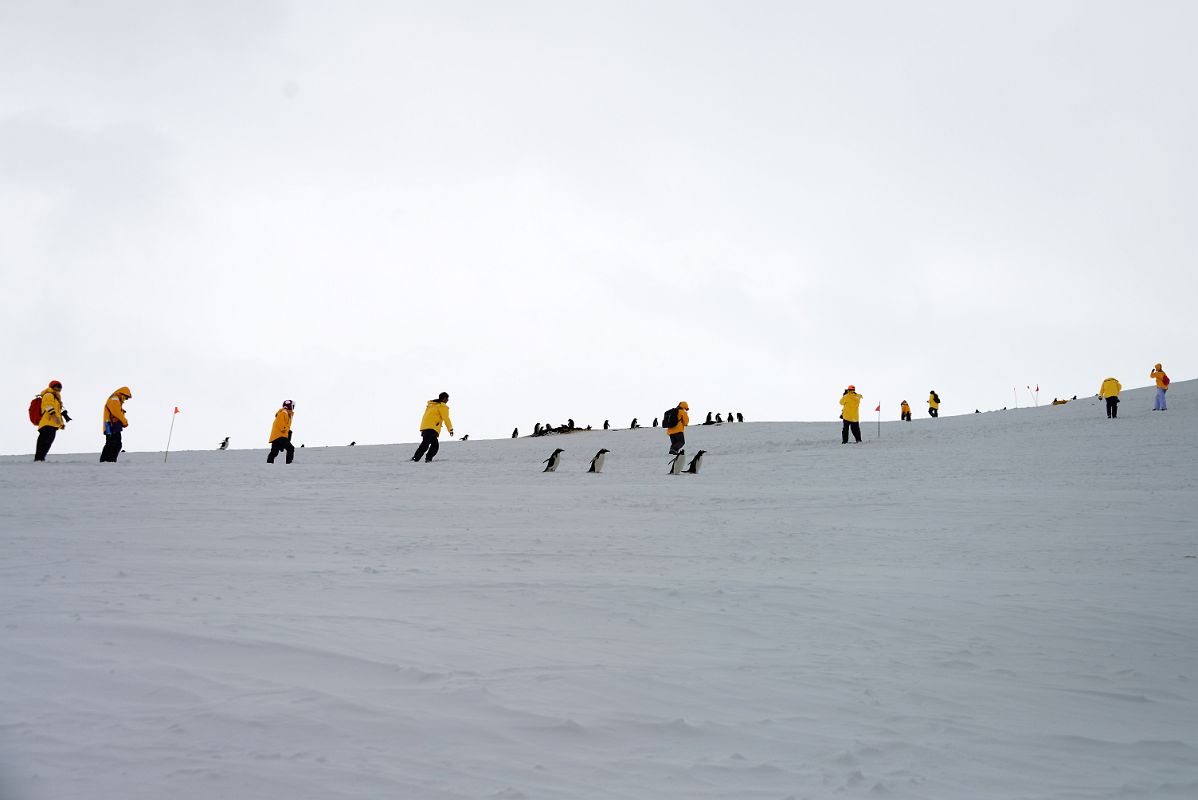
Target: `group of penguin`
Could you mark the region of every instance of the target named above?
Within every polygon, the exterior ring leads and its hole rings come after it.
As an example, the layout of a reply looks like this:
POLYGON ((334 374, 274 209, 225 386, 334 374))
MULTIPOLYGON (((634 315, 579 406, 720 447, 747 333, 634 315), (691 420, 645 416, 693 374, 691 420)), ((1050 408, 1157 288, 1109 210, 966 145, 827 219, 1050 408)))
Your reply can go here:
MULTIPOLYGON (((702 464, 706 451, 700 449, 686 466, 684 450, 679 452, 669 461, 669 475, 690 474, 698 474, 702 464)), ((587 473, 602 473, 606 456, 610 451, 604 448, 599 450, 591 460, 587 473)), ((543 463, 546 465, 543 471, 548 474, 556 471, 561 462, 561 455, 565 450, 557 447, 543 463)))

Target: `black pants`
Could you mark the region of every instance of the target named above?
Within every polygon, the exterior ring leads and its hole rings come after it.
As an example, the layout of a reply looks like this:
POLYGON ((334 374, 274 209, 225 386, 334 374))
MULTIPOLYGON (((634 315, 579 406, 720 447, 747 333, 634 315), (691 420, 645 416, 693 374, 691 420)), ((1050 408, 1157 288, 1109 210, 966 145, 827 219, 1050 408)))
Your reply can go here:
POLYGON ((279 437, 271 442, 272 447, 266 463, 273 463, 278 454, 285 451, 286 455, 285 463, 289 464, 293 461, 295 450, 289 437, 279 437))
POLYGON ((37 461, 44 461, 48 453, 55 438, 58 429, 50 425, 40 427, 37 441, 34 460, 37 461))
POLYGON ((123 426, 114 421, 108 424, 107 432, 105 438, 105 444, 100 456, 100 462, 110 462, 115 463, 122 449, 122 434, 123 426))
POLYGON ((901 415, 901 421, 912 421, 912 416, 910 412, 903 412, 901 415))
POLYGON ((1106 410, 1108 418, 1117 418, 1119 399, 1118 397, 1106 397, 1106 410))
POLYGON ((929 407, 928 412, 930 416, 934 418, 938 417, 938 409, 933 407, 929 407))
POLYGON ((419 461, 423 456, 426 462, 430 462, 437 454, 439 450, 439 431, 431 429, 423 429, 421 432, 422 440, 412 459, 414 461, 419 461))
POLYGON ((670 441, 670 454, 676 454, 680 452, 684 449, 685 441, 685 435, 683 430, 669 435, 670 441))
POLYGON ((857 443, 861 443, 861 435, 859 422, 844 420, 842 424, 842 443, 847 443, 850 431, 851 431, 857 443))

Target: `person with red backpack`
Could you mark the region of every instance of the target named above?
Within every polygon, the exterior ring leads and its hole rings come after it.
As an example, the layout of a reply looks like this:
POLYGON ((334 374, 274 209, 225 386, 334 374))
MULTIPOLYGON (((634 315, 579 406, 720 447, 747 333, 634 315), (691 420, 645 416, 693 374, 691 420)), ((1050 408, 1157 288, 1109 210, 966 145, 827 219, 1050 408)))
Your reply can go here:
POLYGON ((1170 379, 1163 369, 1161 364, 1157 362, 1149 377, 1154 379, 1157 387, 1156 396, 1153 410, 1167 410, 1166 399, 1166 394, 1170 383, 1170 379))
POLYGON ((62 406, 61 395, 62 384, 57 380, 51 380, 45 390, 30 403, 30 421, 37 426, 39 431, 34 458, 34 462, 44 462, 58 431, 64 428, 66 423, 70 421, 69 415, 62 406))

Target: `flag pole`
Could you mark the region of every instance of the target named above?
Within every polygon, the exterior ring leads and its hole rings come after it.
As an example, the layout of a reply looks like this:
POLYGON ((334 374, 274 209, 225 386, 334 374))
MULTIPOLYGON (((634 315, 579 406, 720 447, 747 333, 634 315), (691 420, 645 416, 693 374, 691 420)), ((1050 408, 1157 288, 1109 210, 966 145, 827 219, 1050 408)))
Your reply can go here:
POLYGON ((880 440, 880 427, 881 417, 880 404, 879 402, 878 409, 878 437, 880 440))
POLYGON ((168 435, 168 439, 164 453, 164 463, 166 462, 169 456, 169 450, 171 439, 173 435, 173 428, 175 417, 180 412, 176 405, 173 412, 171 423, 168 435))

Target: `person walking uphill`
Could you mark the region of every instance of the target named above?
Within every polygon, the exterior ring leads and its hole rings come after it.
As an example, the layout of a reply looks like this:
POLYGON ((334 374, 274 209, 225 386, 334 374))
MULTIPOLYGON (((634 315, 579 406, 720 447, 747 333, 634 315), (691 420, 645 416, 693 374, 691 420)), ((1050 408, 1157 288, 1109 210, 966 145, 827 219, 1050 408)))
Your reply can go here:
POLYGON ((1100 399, 1105 398, 1106 404, 1106 411, 1108 419, 1112 419, 1117 418, 1119 400, 1118 396, 1121 390, 1121 385, 1119 381, 1113 377, 1108 377, 1103 381, 1098 395, 1100 399))
POLYGON ((861 443, 861 436, 859 420, 859 408, 862 396, 855 392, 855 385, 849 385, 844 392, 840 401, 842 408, 841 419, 843 420, 842 427, 842 444, 847 444, 850 430, 855 438, 855 443, 861 443))
POLYGON ((115 391, 106 401, 103 413, 105 444, 100 456, 100 462, 116 463, 119 455, 122 450, 122 430, 130 426, 124 411, 124 402, 132 398, 130 388, 123 386, 115 391))
POLYGON ((929 407, 928 412, 931 417, 936 418, 938 417, 938 412, 941 400, 935 390, 931 390, 929 396, 928 403, 929 407))
POLYGON ((421 423, 421 443, 411 460, 418 463, 423 456, 426 463, 431 462, 439 450, 439 435, 443 423, 451 436, 453 436, 453 424, 450 418, 448 406, 449 394, 441 391, 437 399, 428 401, 421 423))
MULTIPOLYGON (((38 399, 41 413, 35 423, 38 427, 38 437, 35 449, 34 462, 44 462, 58 431, 64 428, 66 423, 70 421, 69 415, 62 406, 61 395, 62 383, 56 380, 51 380, 46 389, 42 391, 38 399)), ((31 413, 31 421, 36 412, 31 413)))
POLYGON ((1170 383, 1170 379, 1163 369, 1161 364, 1157 363, 1149 376, 1155 380, 1157 390, 1153 410, 1167 410, 1166 400, 1166 396, 1170 383))
POLYGON ((912 421, 912 414, 910 406, 906 400, 903 400, 900 407, 901 414, 900 417, 901 421, 912 421))
POLYGON ((267 463, 273 463, 280 452, 286 452, 285 464, 293 463, 295 448, 291 442, 292 436, 292 423, 295 405, 292 400, 285 400, 276 414, 270 434, 269 441, 271 445, 271 450, 268 456, 267 463))
POLYGON ((682 401, 676 406, 663 414, 662 423, 670 440, 669 454, 676 455, 683 452, 685 443, 685 429, 689 423, 689 406, 686 401, 682 401))

